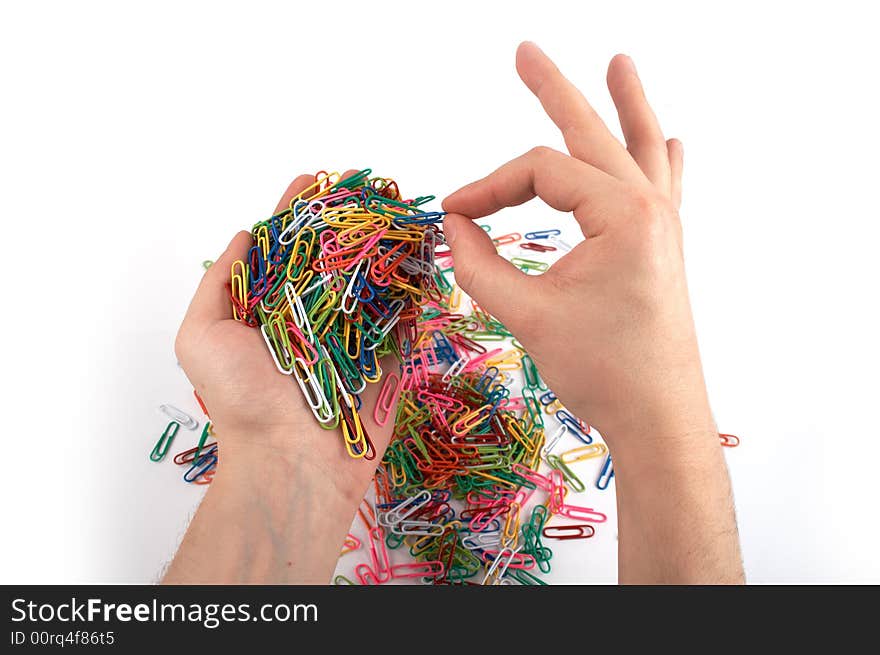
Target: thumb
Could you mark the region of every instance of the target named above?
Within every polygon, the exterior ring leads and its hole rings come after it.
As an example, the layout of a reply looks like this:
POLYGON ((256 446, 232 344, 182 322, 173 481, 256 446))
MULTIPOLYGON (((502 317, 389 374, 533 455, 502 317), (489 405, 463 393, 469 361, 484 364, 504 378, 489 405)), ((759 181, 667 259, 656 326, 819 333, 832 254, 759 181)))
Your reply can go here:
POLYGON ((237 260, 246 260, 253 242, 250 232, 242 231, 236 234, 223 253, 206 271, 191 302, 181 327, 181 331, 200 328, 206 324, 232 318, 232 309, 226 285, 230 278, 231 265, 237 260))
POLYGON ((515 332, 527 314, 531 288, 535 280, 521 271, 497 253, 495 246, 488 234, 470 219, 460 214, 448 213, 444 220, 444 235, 453 255, 455 279, 458 285, 484 309, 515 332))

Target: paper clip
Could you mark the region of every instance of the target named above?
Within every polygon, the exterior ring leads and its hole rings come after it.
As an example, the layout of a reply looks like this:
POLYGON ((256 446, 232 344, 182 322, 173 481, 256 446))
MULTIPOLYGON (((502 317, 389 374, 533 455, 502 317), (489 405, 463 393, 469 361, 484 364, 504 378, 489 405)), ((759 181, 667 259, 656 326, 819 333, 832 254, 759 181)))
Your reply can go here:
POLYGON ((159 409, 170 418, 189 430, 194 430, 198 428, 199 424, 194 418, 182 411, 171 405, 165 404, 159 406, 159 409))
POLYGON ((218 458, 216 454, 216 448, 212 448, 196 460, 185 474, 183 479, 187 482, 191 483, 195 482, 214 468, 218 462, 218 458))
POLYGON ((560 409, 555 412, 555 417, 562 425, 566 426, 573 435, 585 444, 591 444, 593 440, 591 434, 590 426, 576 418, 569 412, 563 409, 560 409))
POLYGON ((425 562, 399 564, 391 566, 391 576, 394 578, 404 578, 423 577, 436 578, 442 576, 446 570, 443 561, 434 560, 424 561, 425 562))
POLYGON ((518 242, 518 241, 522 240, 522 236, 518 233, 510 233, 492 239, 493 243, 497 246, 502 245, 506 245, 518 242))
POLYGON ((355 573, 361 585, 378 585, 380 582, 376 574, 370 566, 364 562, 355 567, 355 573))
POLYGON ((494 532, 480 532, 462 537, 461 540, 462 546, 470 550, 482 550, 486 548, 496 547, 501 545, 501 534, 498 530, 494 532))
POLYGON ((595 529, 592 525, 586 524, 576 524, 578 525, 552 526, 545 527, 542 533, 546 538, 561 540, 584 539, 589 538, 595 535, 595 529))
POLYGON ((345 576, 341 574, 337 574, 333 580, 333 584, 338 586, 343 585, 355 585, 355 583, 345 576))
POLYGON ((546 459, 547 463, 553 468, 562 472, 564 480, 575 493, 579 493, 585 491, 586 487, 583 483, 569 467, 562 461, 560 457, 550 454, 546 459))
POLYGON ((725 447, 736 447, 740 444, 740 440, 738 436, 729 434, 719 434, 720 440, 721 445, 725 447))
MULTIPOLYGON (((526 553, 513 551, 506 564, 504 570, 511 569, 519 569, 530 570, 535 568, 537 564, 534 556, 526 553)), ((487 561, 494 556, 496 560, 505 550, 498 550, 487 549, 483 551, 483 557, 487 561)), ((511 550, 509 547, 506 550, 511 550)))
POLYGON ((197 391, 193 390, 194 396, 200 408, 204 414, 206 416, 210 419, 209 413, 203 401, 197 392, 197 391))
POLYGON ((389 373, 384 381, 375 405, 373 414, 375 422, 381 426, 385 426, 393 411, 401 385, 400 377, 393 373, 389 373))
POLYGON ((565 425, 560 425, 557 430, 548 442, 541 448, 540 455, 542 458, 546 459, 561 438, 567 433, 568 429, 565 425))
MULTIPOLYGON (((180 465, 191 464, 197 457, 197 453, 201 448, 197 446, 181 452, 174 456, 173 461, 175 464, 180 465)), ((202 448, 209 449, 218 444, 217 442, 203 444, 202 448)))
POLYGON ((171 421, 166 427, 164 431, 155 445, 150 455, 150 459, 155 462, 161 461, 166 454, 181 425, 175 421, 171 421))
POLYGON ((208 436, 212 433, 212 425, 210 422, 206 422, 203 429, 198 442, 195 452, 193 456, 193 461, 198 460, 207 440, 208 436))
POLYGON ((565 452, 560 456, 560 460, 567 464, 602 456, 607 453, 607 447, 601 443, 596 443, 575 448, 565 452))
POLYGON ((549 252, 557 250, 557 248, 553 246, 549 246, 531 242, 521 243, 519 247, 522 249, 527 250, 539 252, 549 252))
POLYGON ((560 250, 564 252, 570 252, 573 248, 572 246, 557 237, 551 237, 546 240, 560 250))
POLYGON ((608 487, 612 478, 614 477, 614 472, 610 452, 606 457, 596 482, 596 487, 600 490, 606 490, 608 487))
POLYGON ((535 260, 518 257, 512 257, 509 261, 523 271, 534 271, 543 272, 549 269, 550 265, 548 263, 535 260))
POLYGON ((391 567, 385 543, 385 534, 382 527, 377 526, 369 529, 371 559, 373 566, 373 571, 377 580, 381 583, 386 582, 391 579, 392 575, 391 567))
POLYGON ((512 559, 516 554, 514 550, 510 548, 503 548, 495 552, 497 553, 495 558, 488 569, 481 583, 482 585, 486 585, 489 580, 493 580, 492 584, 496 584, 496 581, 504 575, 512 559), (502 559, 506 553, 509 553, 507 564, 505 564, 501 570, 498 570, 502 559))
POLYGON ((561 231, 558 229, 548 229, 546 230, 542 230, 531 232, 525 233, 525 238, 530 240, 541 239, 545 239, 549 237, 561 235, 561 231))
POLYGON ((559 515, 575 520, 594 522, 599 523, 604 522, 608 519, 605 514, 596 511, 592 508, 564 504, 556 510, 559 515))
POLYGON ((347 533, 343 544, 343 548, 340 553, 340 556, 344 555, 360 548, 361 543, 359 539, 353 535, 347 533))

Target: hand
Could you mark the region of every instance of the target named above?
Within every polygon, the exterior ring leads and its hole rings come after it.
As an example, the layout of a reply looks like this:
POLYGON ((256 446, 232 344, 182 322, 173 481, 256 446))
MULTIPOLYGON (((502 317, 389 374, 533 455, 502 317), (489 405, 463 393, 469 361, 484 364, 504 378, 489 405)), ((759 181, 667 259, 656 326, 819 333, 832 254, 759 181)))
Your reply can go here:
MULTIPOLYGON (((206 272, 177 335, 175 349, 179 362, 210 413, 222 449, 222 463, 216 476, 220 479, 230 459, 294 458, 326 486, 331 483, 352 506, 351 513, 360 501, 390 438, 393 425, 377 426, 370 412, 381 384, 369 384, 361 396, 363 401, 362 422, 374 445, 376 456, 373 462, 351 458, 345 451, 339 429, 325 430, 319 426, 293 377, 278 373, 259 331, 233 319, 227 286, 233 261, 246 259, 253 242, 250 232, 240 232, 232 240, 226 250, 206 272)), ((296 178, 282 197, 275 211, 279 212, 297 195, 314 182, 314 175, 303 175, 296 178)), ((391 358, 380 362, 385 370, 396 365, 391 358)), ((343 178, 358 172, 349 170, 343 178)))
POLYGON ((600 430, 612 449, 621 448, 619 434, 643 442, 656 436, 667 440, 694 434, 704 437, 715 432, 706 394, 686 285, 678 210, 681 192, 682 146, 677 140, 665 140, 630 59, 620 54, 611 61, 607 82, 619 116, 627 149, 610 133, 587 101, 536 46, 525 42, 517 52, 517 71, 563 134, 569 155, 540 146, 444 199, 445 233, 453 254, 457 283, 488 311, 505 324, 533 357, 542 377, 567 408, 600 430), (489 236, 471 221, 537 197, 559 211, 572 212, 586 239, 540 276, 527 276, 497 254, 489 236))
POLYGON ((516 55, 518 72, 562 132, 570 157, 545 147, 535 149, 446 198, 445 233, 453 254, 457 282, 486 310, 503 322, 529 351, 546 383, 570 410, 599 428, 613 454, 617 495, 619 581, 623 583, 697 583, 742 582, 743 574, 728 476, 707 399, 685 280, 679 214, 682 147, 676 140, 666 141, 648 104, 631 61, 620 55, 611 60, 607 80, 627 144, 627 150, 612 136, 585 99, 534 44, 523 44, 516 55), (539 277, 528 277, 497 254, 489 236, 470 221, 537 196, 556 209, 573 213, 586 239, 539 277))

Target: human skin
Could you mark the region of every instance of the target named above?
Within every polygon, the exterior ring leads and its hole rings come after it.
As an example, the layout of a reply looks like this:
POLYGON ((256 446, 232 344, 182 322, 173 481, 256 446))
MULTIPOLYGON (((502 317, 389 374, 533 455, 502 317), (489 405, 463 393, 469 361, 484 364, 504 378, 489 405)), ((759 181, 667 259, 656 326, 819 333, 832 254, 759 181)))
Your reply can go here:
POLYGON ((680 141, 666 140, 646 99, 632 60, 620 54, 612 60, 606 77, 626 141, 626 148, 609 131, 588 102, 537 46, 524 42, 517 52, 517 72, 563 134, 568 154, 539 146, 444 199, 445 231, 455 262, 457 283, 510 330, 532 356, 544 380, 566 407, 599 429, 613 455, 618 505, 620 583, 736 583, 744 580, 729 478, 708 400, 687 289, 679 214, 683 153, 680 141), (471 221, 537 197, 558 210, 572 213, 586 238, 541 276, 528 276, 497 254, 489 236, 471 221))
MULTIPOLYGON (((666 141, 647 103, 630 59, 620 56, 613 58, 607 77, 628 147, 615 140, 581 95, 534 44, 526 43, 517 50, 517 70, 563 133, 570 155, 539 147, 449 196, 442 205, 449 213, 443 225, 456 263, 456 282, 484 308, 501 320, 530 352, 546 382, 573 413, 586 418, 602 432, 614 458, 619 528, 619 580, 623 583, 722 583, 743 581, 729 480, 705 389, 685 280, 678 209, 681 191, 682 149, 677 140, 666 141), (498 256, 488 236, 472 220, 537 196, 553 207, 573 213, 587 238, 540 277, 527 276, 498 256)), ((164 578, 164 583, 328 583, 345 535, 390 437, 391 426, 378 427, 368 412, 360 414, 377 452, 374 463, 347 457, 338 434, 319 428, 296 385, 276 372, 258 332, 233 320, 226 286, 232 261, 245 258, 252 242, 249 232, 240 232, 204 276, 178 334, 175 347, 180 364, 208 408, 222 444, 222 462, 164 578)), ((294 180, 278 204, 277 212, 314 180, 306 174, 294 180)), ((364 407, 372 407, 380 385, 369 385, 363 395, 364 407)))

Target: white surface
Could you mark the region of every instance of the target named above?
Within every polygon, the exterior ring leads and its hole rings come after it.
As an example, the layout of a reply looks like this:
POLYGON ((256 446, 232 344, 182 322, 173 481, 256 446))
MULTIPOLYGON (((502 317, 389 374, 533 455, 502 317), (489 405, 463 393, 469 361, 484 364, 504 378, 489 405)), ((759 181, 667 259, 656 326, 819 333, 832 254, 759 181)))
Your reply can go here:
MULTIPOLYGON (((513 52, 521 38, 539 42, 610 120, 614 114, 603 83, 606 63, 619 50, 633 55, 667 134, 684 140, 686 156, 684 219, 690 284, 713 406, 722 429, 741 435, 744 445, 729 454, 748 578, 756 582, 880 582, 876 512, 880 442, 875 415, 878 393, 878 126, 876 21, 862 3, 739 3, 723 12, 708 3, 545 2, 343 3, 248 3, 232 9, 223 3, 4 3, 0 12, 0 212, 4 226, 3 427, 0 582, 151 582, 171 555, 201 490, 181 483, 177 467, 151 464, 146 457, 164 424, 155 406, 168 401, 195 411, 188 384, 172 357, 173 336, 206 259, 216 257, 233 233, 267 214, 294 175, 327 167, 369 166, 398 180, 402 190, 445 194, 537 144, 562 145, 556 131, 514 73, 513 52)), ((614 580, 615 554, 610 535, 553 562, 560 579, 589 582, 614 580)), ((519 213, 532 226, 563 222, 533 203, 519 213)))

